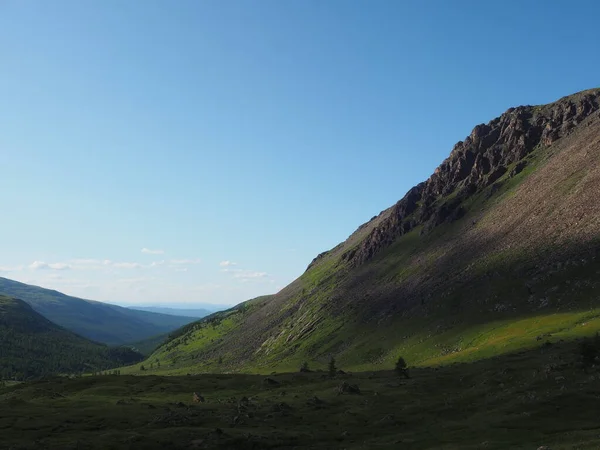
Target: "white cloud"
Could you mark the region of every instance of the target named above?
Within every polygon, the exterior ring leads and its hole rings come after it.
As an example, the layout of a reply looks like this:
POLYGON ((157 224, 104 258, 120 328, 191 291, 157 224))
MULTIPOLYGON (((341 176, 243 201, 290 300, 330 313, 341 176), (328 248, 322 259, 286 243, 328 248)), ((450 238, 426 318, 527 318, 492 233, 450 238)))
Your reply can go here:
POLYGON ((102 260, 94 259, 73 259, 72 262, 74 264, 87 265, 102 264, 103 262, 102 260))
POLYGON ((134 269, 146 267, 154 267, 162 262, 151 263, 150 265, 146 266, 136 262, 117 262, 107 259, 74 259, 69 261, 68 265, 75 269, 84 270, 105 270, 111 268, 130 269, 134 269))
POLYGON ((40 269, 44 269, 48 267, 47 263, 39 261, 35 261, 29 265, 29 268, 35 270, 40 269))
POLYGON ((197 264, 201 263, 201 261, 198 257, 194 259, 174 259, 169 261, 170 264, 175 265, 186 265, 197 264))
POLYGON ((29 265, 29 268, 33 270, 51 269, 54 270, 62 270, 71 269, 71 265, 70 265, 66 263, 46 263, 42 261, 34 261, 33 263, 29 265))
POLYGON ((65 263, 52 263, 47 266, 51 269, 58 270, 62 270, 71 269, 71 267, 69 264, 65 263))
POLYGON ((102 260, 100 259, 73 259, 69 261, 74 269, 90 270, 97 269, 104 269, 112 264, 112 261, 107 259, 102 260))
POLYGON ((159 249, 153 250, 145 247, 141 249, 141 252, 145 254, 155 254, 153 255, 163 254, 165 253, 164 250, 157 250, 159 249))
POLYGON ((238 263, 227 260, 224 260, 226 261, 221 261, 219 264, 220 267, 226 267, 233 266, 238 265, 236 264, 238 263))
POLYGON ((117 268, 132 269, 141 268, 142 266, 141 264, 133 262, 115 262, 111 264, 111 266, 117 268))
POLYGON ((234 278, 246 279, 261 278, 268 277, 268 273, 255 271, 244 270, 239 272, 234 273, 234 278))
POLYGON ((235 279, 239 282, 245 283, 251 281, 257 281, 266 282, 267 280, 271 280, 271 275, 266 272, 260 271, 249 270, 236 268, 225 267, 221 269, 221 272, 228 273, 235 279))

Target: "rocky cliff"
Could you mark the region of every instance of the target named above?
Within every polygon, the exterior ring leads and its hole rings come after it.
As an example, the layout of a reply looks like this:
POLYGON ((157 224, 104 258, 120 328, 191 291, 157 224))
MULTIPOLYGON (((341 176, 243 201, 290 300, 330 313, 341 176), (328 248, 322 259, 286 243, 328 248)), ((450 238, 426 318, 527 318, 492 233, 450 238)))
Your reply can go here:
POLYGON ((486 124, 477 125, 466 139, 457 143, 450 154, 427 180, 410 189, 405 196, 387 211, 387 215, 358 246, 345 252, 342 257, 353 266, 358 266, 371 259, 379 252, 390 245, 399 237, 418 226, 423 226, 422 232, 427 232, 439 224, 460 218, 464 212, 462 204, 468 197, 493 183, 509 171, 509 176, 515 176, 526 167, 525 157, 539 146, 549 146, 557 140, 567 135, 581 122, 600 108, 600 90, 594 89, 561 99, 554 103, 542 106, 522 106, 508 109, 505 113, 486 124))

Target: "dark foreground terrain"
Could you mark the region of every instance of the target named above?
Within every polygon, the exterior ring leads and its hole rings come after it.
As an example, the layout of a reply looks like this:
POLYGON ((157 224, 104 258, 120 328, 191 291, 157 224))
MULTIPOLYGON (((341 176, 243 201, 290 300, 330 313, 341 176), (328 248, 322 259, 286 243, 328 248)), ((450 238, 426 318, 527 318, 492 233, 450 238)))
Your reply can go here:
POLYGON ((541 341, 537 349, 473 363, 411 370, 411 379, 403 379, 391 371, 339 374, 332 380, 323 372, 260 375, 206 375, 173 377, 108 375, 71 379, 61 378, 0 387, 0 447, 8 449, 290 449, 298 448, 339 449, 537 449, 543 445, 551 449, 600 449, 600 370, 582 364, 581 343, 556 342, 552 344, 541 341), (339 387, 345 382, 359 387, 360 393, 339 393, 339 387), (205 401, 193 402, 194 391, 205 401))

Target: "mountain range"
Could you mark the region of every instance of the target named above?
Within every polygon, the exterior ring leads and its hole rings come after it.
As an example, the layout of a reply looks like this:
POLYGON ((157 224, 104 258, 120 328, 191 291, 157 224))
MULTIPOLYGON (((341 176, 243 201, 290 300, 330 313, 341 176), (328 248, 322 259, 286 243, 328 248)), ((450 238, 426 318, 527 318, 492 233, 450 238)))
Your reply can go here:
POLYGON ((219 308, 212 309, 204 308, 175 308, 155 306, 130 306, 129 309, 156 313, 170 315, 187 317, 196 318, 196 319, 204 317, 218 310, 219 308))
POLYGON ((135 310, 105 303, 73 297, 56 291, 26 284, 0 277, 0 294, 20 299, 27 303, 36 311, 56 324, 91 340, 111 345, 118 345, 136 342, 170 332, 194 320, 192 317, 135 310))
POLYGON ((110 348, 77 335, 56 325, 36 312, 26 303, 20 300, 0 295, 0 379, 25 379, 59 373, 78 373, 102 370, 139 361, 142 355, 128 348, 110 348))
POLYGON ((357 370, 389 367, 400 353, 412 365, 431 365, 480 359, 540 345, 538 341, 568 339, 600 330, 600 179, 600 89, 593 89, 562 98, 552 104, 511 108, 488 123, 477 125, 450 153, 429 178, 411 189, 395 204, 362 225, 345 241, 314 258, 303 275, 275 295, 260 297, 182 327, 147 359, 159 363, 154 372, 167 374, 229 371, 268 372, 275 370, 296 370, 304 362, 323 368, 332 355, 341 366, 357 370))

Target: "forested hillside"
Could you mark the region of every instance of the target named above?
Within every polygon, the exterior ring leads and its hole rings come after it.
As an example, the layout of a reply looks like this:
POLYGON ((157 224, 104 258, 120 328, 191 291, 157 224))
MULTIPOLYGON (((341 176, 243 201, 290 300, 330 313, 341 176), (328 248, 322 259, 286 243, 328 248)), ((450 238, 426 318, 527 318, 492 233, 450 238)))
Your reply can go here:
POLYGON ((36 311, 53 322, 65 328, 89 339, 111 345, 127 344, 167 333, 195 320, 194 318, 144 311, 135 310, 105 303, 73 297, 57 291, 27 284, 0 277, 0 294, 20 299, 26 302, 36 311))
POLYGON ((52 374, 66 374, 98 371, 136 362, 142 358, 140 354, 128 348, 122 347, 111 348, 101 344, 90 341, 56 325, 39 314, 23 301, 0 295, 0 379, 11 379, 22 380, 52 374))

